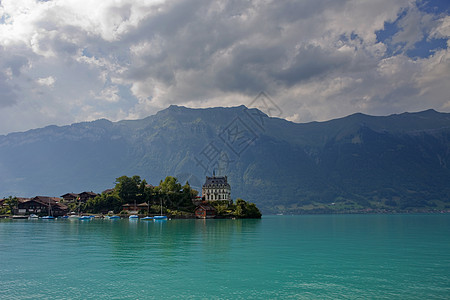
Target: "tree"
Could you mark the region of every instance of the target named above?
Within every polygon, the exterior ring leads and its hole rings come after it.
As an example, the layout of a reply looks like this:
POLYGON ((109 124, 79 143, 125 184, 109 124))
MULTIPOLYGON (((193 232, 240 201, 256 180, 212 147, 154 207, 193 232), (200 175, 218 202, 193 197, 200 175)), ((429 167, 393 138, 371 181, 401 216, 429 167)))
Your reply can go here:
POLYGON ((192 200, 196 198, 199 192, 195 190, 190 187, 189 182, 185 182, 187 183, 182 187, 182 191, 180 197, 180 204, 179 206, 187 210, 192 211, 195 209, 195 205, 194 205, 192 200))
POLYGON ((261 213, 254 203, 247 203, 247 218, 261 218, 262 214, 261 213))
POLYGON ((10 196, 5 200, 5 204, 7 204, 9 211, 10 214, 13 214, 15 209, 17 209, 18 201, 19 200, 15 197, 10 196))
POLYGON ((94 199, 89 199, 85 205, 84 210, 88 212, 95 213, 103 213, 112 210, 117 214, 122 208, 122 202, 119 196, 115 193, 110 193, 106 194, 97 195, 94 199))
POLYGON ((242 199, 238 198, 236 201, 235 208, 236 206, 235 212, 236 213, 234 213, 236 217, 243 218, 246 216, 246 202, 242 199))
POLYGON ((235 210, 234 215, 239 218, 261 218, 262 214, 261 213, 254 203, 249 203, 242 199, 238 198, 235 205, 236 209, 235 210))
POLYGON ((125 203, 129 203, 134 201, 138 201, 139 195, 141 195, 140 190, 141 180, 140 176, 135 175, 134 177, 122 176, 116 179, 116 184, 115 189, 118 193, 118 195, 124 204, 125 203))
POLYGON ((161 180, 158 188, 159 192, 159 200, 163 200, 162 201, 167 208, 178 208, 178 202, 179 198, 177 196, 178 192, 179 194, 181 190, 181 185, 178 181, 176 177, 168 176, 167 176, 164 181, 161 180))
POLYGON ((182 188, 176 177, 168 176, 167 176, 164 181, 161 181, 159 187, 160 191, 164 193, 171 193, 180 192, 182 188))
POLYGON ((144 180, 141 183, 140 189, 140 193, 142 193, 142 201, 139 202, 146 202, 151 205, 152 204, 156 204, 156 200, 157 198, 155 188, 150 185, 148 185, 144 178, 144 180))

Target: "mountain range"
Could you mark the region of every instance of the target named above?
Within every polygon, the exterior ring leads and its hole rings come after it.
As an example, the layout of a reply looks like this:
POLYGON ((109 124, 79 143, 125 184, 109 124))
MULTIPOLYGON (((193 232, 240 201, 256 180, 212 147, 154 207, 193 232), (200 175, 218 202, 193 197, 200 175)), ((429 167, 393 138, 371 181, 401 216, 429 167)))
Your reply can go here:
POLYGON ((59 196, 71 192, 93 191, 98 193, 115 185, 115 179, 123 175, 137 175, 155 185, 167 176, 176 176, 183 185, 187 181, 200 192, 205 176, 226 175, 231 186, 233 199, 239 197, 254 203, 265 213, 296 213, 450 210, 450 114, 430 110, 414 113, 405 113, 386 116, 370 116, 359 113, 326 122, 294 123, 283 119, 271 117, 257 109, 244 107, 194 109, 177 106, 170 107, 144 119, 113 122, 104 119, 65 126, 53 126, 0 136, 0 196, 29 197, 39 195, 59 196))

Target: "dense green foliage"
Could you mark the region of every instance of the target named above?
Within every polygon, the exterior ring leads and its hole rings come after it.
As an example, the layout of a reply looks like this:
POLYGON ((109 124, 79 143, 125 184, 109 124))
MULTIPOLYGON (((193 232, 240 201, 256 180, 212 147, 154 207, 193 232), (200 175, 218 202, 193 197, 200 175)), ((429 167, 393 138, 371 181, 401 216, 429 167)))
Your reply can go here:
POLYGON ((82 207, 82 210, 91 213, 106 213, 110 210, 118 214, 122 209, 122 205, 127 204, 139 204, 146 203, 148 207, 140 208, 144 211, 149 210, 150 213, 159 213, 161 205, 167 210, 193 212, 195 207, 191 200, 197 196, 198 192, 190 187, 188 182, 183 186, 178 182, 177 178, 170 176, 166 177, 164 181, 161 181, 159 186, 152 186, 148 184, 145 179, 141 180, 140 176, 132 176, 134 177, 122 176, 116 179, 116 185, 112 192, 104 193, 92 199, 88 200, 86 204, 82 207))
POLYGON ((17 208, 18 200, 16 197, 9 196, 9 197, 5 199, 4 204, 3 206, 0 206, 0 215, 9 214, 13 215, 15 209, 17 208))
POLYGON ((211 201, 207 203, 211 204, 216 210, 216 214, 220 219, 220 217, 229 218, 261 218, 262 215, 260 211, 254 203, 247 202, 241 198, 237 198, 235 202, 230 204, 228 201, 211 201))
POLYGON ((238 198, 236 201, 235 206, 236 208, 234 213, 236 217, 243 218, 261 218, 261 213, 254 203, 249 203, 245 201, 242 199, 238 198))
MULTIPOLYGON (((154 186, 148 185, 145 179, 141 180, 140 176, 122 176, 116 179, 116 185, 112 192, 103 193, 92 199, 88 200, 86 204, 81 207, 82 211, 90 213, 106 213, 111 212, 125 214, 127 213, 121 209, 123 204, 137 204, 146 203, 148 207, 140 209, 139 213, 146 214, 147 212, 151 214, 159 214, 162 206, 163 214, 168 214, 173 217, 193 216, 194 211, 196 207, 192 200, 197 197, 198 191, 191 188, 187 181, 183 187, 175 177, 169 176, 162 180, 158 186, 154 186)), ((250 203, 238 198, 234 204, 224 201, 214 201, 209 203, 215 207, 217 216, 222 217, 249 218, 261 218, 261 213, 254 203, 250 203)))

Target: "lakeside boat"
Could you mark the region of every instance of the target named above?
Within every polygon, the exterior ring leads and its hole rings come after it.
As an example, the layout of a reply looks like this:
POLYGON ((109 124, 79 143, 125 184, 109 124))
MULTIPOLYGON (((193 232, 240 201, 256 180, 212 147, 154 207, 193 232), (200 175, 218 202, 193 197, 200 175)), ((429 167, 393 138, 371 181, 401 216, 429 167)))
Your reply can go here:
POLYGON ((129 219, 139 219, 138 215, 131 215, 130 214, 129 219))
MULTIPOLYGON (((140 219, 146 221, 153 220, 153 217, 147 216, 143 218, 140 219)), ((151 211, 150 210, 150 202, 147 202, 147 212, 151 211)))
POLYGON ((29 219, 38 219, 39 218, 38 215, 34 214, 30 214, 29 217, 29 219))
POLYGON ((162 199, 160 199, 160 214, 159 216, 155 216, 154 215, 153 220, 157 221, 155 220, 166 220, 168 219, 167 216, 163 215, 162 212, 162 199))
POLYGON ((74 212, 71 212, 68 216, 69 219, 74 220, 79 218, 80 216, 80 215, 74 212))
POLYGON ((120 219, 120 216, 114 215, 112 216, 105 216, 106 219, 115 220, 116 219, 120 219))
POLYGON ((48 214, 47 216, 43 216, 42 219, 51 220, 56 218, 53 215, 50 201, 50 197, 48 200, 48 214))
POLYGON ((22 215, 14 215, 10 218, 15 219, 28 219, 28 216, 22 215))
POLYGON ((77 219, 82 220, 91 220, 91 216, 81 216, 77 219))

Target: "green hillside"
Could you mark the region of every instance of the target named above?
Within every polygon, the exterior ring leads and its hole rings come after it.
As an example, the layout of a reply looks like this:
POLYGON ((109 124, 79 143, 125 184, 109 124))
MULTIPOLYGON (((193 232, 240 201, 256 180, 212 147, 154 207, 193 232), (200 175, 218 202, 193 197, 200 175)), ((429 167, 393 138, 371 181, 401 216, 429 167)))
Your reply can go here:
POLYGON ((204 178, 215 170, 217 174, 227 175, 232 188, 232 198, 241 197, 256 204, 265 213, 295 213, 413 211, 450 210, 450 115, 430 110, 422 112, 377 117, 358 114, 330 121, 299 124, 276 118, 271 118, 257 110, 244 107, 197 109, 172 106, 154 115, 141 120, 113 122, 102 120, 59 127, 52 126, 0 137, 0 196, 27 196, 44 195, 57 196, 70 192, 92 191, 100 192, 114 185, 113 179, 125 175, 138 175, 156 186, 160 178, 175 174, 183 184, 186 180, 195 188, 200 188, 204 178))

